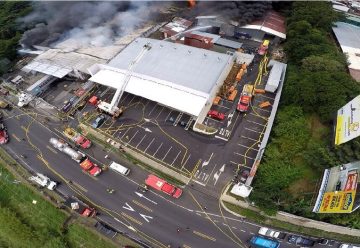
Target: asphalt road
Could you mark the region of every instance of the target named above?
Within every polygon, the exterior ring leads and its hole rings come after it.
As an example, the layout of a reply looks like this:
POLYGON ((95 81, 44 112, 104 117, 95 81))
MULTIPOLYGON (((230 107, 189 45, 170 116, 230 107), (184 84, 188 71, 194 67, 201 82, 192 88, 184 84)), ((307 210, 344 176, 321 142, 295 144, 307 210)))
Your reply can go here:
MULTIPOLYGON (((105 171, 96 178, 84 173, 77 163, 59 151, 55 151, 50 145, 48 141, 51 137, 61 135, 55 131, 61 129, 63 124, 52 122, 48 123, 50 128, 44 126, 42 122, 44 117, 35 113, 28 109, 26 113, 19 109, 15 108, 10 112, 6 112, 5 120, 10 136, 10 141, 5 147, 10 153, 33 171, 44 173, 52 178, 62 182, 58 189, 63 194, 80 196, 101 212, 100 217, 117 228, 145 242, 152 247, 191 247, 248 247, 247 240, 260 229, 257 225, 226 214, 222 215, 225 210, 220 211, 217 197, 213 195, 204 193, 200 185, 191 185, 184 189, 184 195, 179 199, 173 199, 158 192, 150 191, 141 196, 136 194, 138 185, 144 181, 148 173, 135 166, 122 161, 116 160, 132 169, 129 177, 125 177, 110 171, 105 171), (115 193, 109 195, 106 191, 107 187, 115 189, 115 193), (21 154, 27 155, 25 159, 21 158, 21 154), (71 184, 67 183, 71 179, 71 184)), ((111 160, 103 158, 106 152, 96 145, 85 152, 100 165, 107 165, 111 160)), ((291 247, 291 245, 283 242, 281 247, 291 247)), ((110 153, 110 159, 114 159, 114 155, 110 153)))

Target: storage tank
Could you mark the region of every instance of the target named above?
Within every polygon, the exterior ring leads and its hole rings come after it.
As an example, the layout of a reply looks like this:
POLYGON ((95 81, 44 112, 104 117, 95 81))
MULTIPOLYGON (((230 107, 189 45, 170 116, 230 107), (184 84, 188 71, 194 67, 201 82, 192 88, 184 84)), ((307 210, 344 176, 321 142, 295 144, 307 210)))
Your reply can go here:
POLYGON ((78 162, 79 162, 85 157, 82 153, 71 148, 68 144, 61 140, 55 138, 51 138, 50 141, 50 142, 55 148, 68 155, 74 160, 78 162))

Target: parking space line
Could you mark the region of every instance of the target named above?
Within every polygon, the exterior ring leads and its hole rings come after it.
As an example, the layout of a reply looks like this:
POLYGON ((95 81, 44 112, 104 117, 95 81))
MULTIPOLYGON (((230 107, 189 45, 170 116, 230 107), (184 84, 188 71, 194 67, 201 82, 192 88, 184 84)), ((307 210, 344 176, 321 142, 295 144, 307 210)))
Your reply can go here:
POLYGON ((207 120, 216 121, 214 122, 222 123, 222 121, 219 121, 209 117, 206 117, 207 120))
POLYGON ((165 155, 162 160, 163 161, 166 157, 172 148, 172 145, 165 155))
POLYGON ((268 99, 274 100, 274 98, 263 95, 260 96, 268 99))
POLYGON ((145 154, 147 150, 151 145, 155 139, 154 137, 151 142, 149 144, 144 151, 145 154))
POLYGON ((133 97, 127 105, 128 106, 130 106, 132 101, 133 101, 136 96, 135 94, 133 97))
POLYGON ((262 134, 262 132, 261 132, 247 128, 246 126, 245 129, 256 133, 262 134))
POLYGON ((136 136, 139 131, 137 130, 130 140, 126 143, 128 144, 131 143, 131 142, 135 136, 136 136))
POLYGON ((165 108, 165 106, 162 106, 162 108, 158 115, 154 118, 157 119, 161 113, 165 108))
POLYGON ((120 105, 121 103, 122 105, 125 100, 130 94, 126 94, 125 98, 124 98, 120 101, 120 105))
MULTIPOLYGON (((147 106, 150 102, 150 100, 146 99, 147 100, 145 105, 144 106, 144 110, 145 110, 147 106)), ((144 97, 144 99, 145 99, 145 98, 144 97)))
POLYGON ((231 109, 230 108, 223 105, 216 105, 216 106, 227 109, 231 109))
POLYGON ((254 121, 246 120, 248 122, 256 124, 261 126, 264 127, 267 125, 265 123, 265 125, 254 121))
POLYGON ((126 134, 131 128, 128 128, 125 133, 124 133, 120 139, 122 140, 123 138, 126 134))
POLYGON ((242 138, 244 138, 252 140, 258 142, 258 140, 248 137, 241 135, 242 138))
POLYGON ((191 154, 189 154, 188 158, 186 160, 183 164, 181 168, 182 171, 184 167, 185 166, 191 156, 191 154))
POLYGON ((160 144, 160 145, 152 156, 154 157, 157 153, 160 148, 162 147, 163 143, 160 144))
POLYGON ((235 161, 230 161, 230 163, 235 164, 237 166, 241 166, 251 169, 251 167, 244 164, 233 162, 235 161))
POLYGON ((266 120, 268 117, 255 114, 251 112, 250 111, 250 115, 254 116, 261 119, 266 120))
POLYGON ((234 152, 234 154, 244 157, 248 159, 254 159, 256 158, 249 157, 245 155, 240 153, 234 152))
POLYGON ((155 108, 156 108, 157 104, 158 103, 156 103, 153 108, 148 114, 149 117, 155 108))
POLYGON ((174 111, 172 109, 167 116, 166 115, 165 121, 169 118, 170 114, 174 111))
POLYGON ((179 152, 171 164, 172 166, 173 164, 180 154, 181 152, 180 150, 179 152))
POLYGON ((237 144, 240 146, 250 149, 257 151, 259 150, 252 147, 246 146, 242 144, 237 144))
POLYGON ((117 131, 118 133, 123 125, 123 122, 112 135, 114 137, 116 137, 117 131))
POLYGON ((146 133, 137 145, 136 148, 138 148, 138 147, 145 138, 147 136, 146 133))
POLYGON ((253 106, 252 107, 258 110, 264 111, 269 113, 272 112, 266 109, 260 108, 253 106))

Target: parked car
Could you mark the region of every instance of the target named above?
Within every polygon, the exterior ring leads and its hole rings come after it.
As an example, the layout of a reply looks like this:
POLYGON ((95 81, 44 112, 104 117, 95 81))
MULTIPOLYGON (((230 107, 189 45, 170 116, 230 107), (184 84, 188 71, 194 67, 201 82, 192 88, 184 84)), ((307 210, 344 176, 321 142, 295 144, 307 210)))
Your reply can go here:
POLYGON ((240 181, 241 183, 245 183, 250 173, 251 172, 247 169, 243 169, 245 170, 241 171, 240 175, 241 177, 240 176, 240 181))
POLYGON ((0 123, 0 144, 4 144, 8 143, 9 139, 9 138, 6 126, 2 123, 0 123))
POLYGON ((284 239, 286 235, 286 234, 279 231, 274 230, 266 227, 261 227, 258 232, 258 234, 269 237, 279 239, 284 239))
POLYGON ((342 244, 338 247, 341 248, 360 248, 360 246, 358 246, 351 244, 342 244))
MULTIPOLYGON (((309 238, 305 238, 297 235, 290 235, 288 238, 288 242, 291 243, 302 246, 303 247, 309 247, 314 246, 315 242, 315 241, 309 238)), ((345 248, 344 246, 343 248, 345 248)))
POLYGON ((211 110, 208 112, 208 116, 214 119, 220 120, 224 120, 225 119, 225 115, 222 113, 215 110, 211 110))
POLYGON ((96 118, 92 124, 93 129, 94 128, 98 128, 105 122, 106 118, 106 116, 102 114, 100 115, 96 118))

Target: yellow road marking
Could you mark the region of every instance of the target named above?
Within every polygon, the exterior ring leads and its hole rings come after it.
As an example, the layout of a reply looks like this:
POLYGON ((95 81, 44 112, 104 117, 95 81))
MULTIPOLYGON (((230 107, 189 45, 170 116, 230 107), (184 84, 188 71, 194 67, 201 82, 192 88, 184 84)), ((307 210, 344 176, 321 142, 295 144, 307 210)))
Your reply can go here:
POLYGON ((20 118, 18 114, 17 116, 14 117, 19 120, 20 118))
POLYGON ((26 132, 29 130, 25 127, 21 125, 21 129, 22 129, 26 132))
POLYGON ((127 219, 139 225, 142 225, 143 223, 139 221, 131 216, 130 216, 125 213, 121 212, 121 215, 127 219))
POLYGON ((22 141, 14 134, 11 135, 19 142, 22 141))
POLYGON ((84 187, 79 184, 75 182, 72 183, 81 190, 85 192, 89 191, 88 190, 84 188, 84 187))
POLYGON ((216 240, 216 239, 207 235, 197 231, 193 231, 194 234, 206 239, 208 239, 215 242, 216 240))
POLYGON ((51 147, 47 145, 46 148, 47 148, 52 152, 56 154, 59 152, 56 151, 51 147))
POLYGON ((150 212, 153 212, 153 210, 146 206, 135 200, 132 200, 132 202, 140 207, 141 207, 146 210, 150 212))

